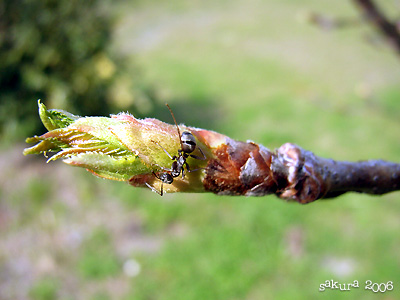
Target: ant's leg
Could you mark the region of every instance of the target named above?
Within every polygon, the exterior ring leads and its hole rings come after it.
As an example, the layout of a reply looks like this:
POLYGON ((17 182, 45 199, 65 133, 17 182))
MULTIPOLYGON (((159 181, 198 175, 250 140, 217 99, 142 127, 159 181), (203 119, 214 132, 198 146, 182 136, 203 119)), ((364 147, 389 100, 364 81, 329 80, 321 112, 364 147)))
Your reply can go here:
MULTIPOLYGON (((197 171, 201 169, 205 169, 206 168, 201 168, 193 169, 195 170, 190 169, 189 164, 186 162, 185 161, 186 171, 190 173, 193 172, 197 171)), ((182 176, 184 173, 184 168, 182 168, 182 176)))
MULTIPOLYGON (((153 192, 155 192, 161 196, 163 196, 163 181, 161 181, 161 190, 160 192, 152 186, 150 185, 146 182, 145 181, 146 186, 150 188, 153 192)), ((153 171, 154 172, 152 172, 155 177, 160 180, 162 179, 153 171)))
POLYGON ((197 147, 201 153, 203 157, 198 156, 196 155, 190 154, 189 156, 196 159, 201 160, 205 160, 206 158, 205 154, 204 153, 200 147, 197 147))
MULTIPOLYGON (((173 170, 166 168, 165 168, 161 166, 157 165, 160 169, 164 171, 170 172, 173 170)), ((157 175, 156 177, 161 180, 157 175)))
POLYGON ((156 144, 163 149, 166 154, 168 155, 171 160, 174 160, 174 158, 170 155, 168 151, 158 143, 152 140, 152 142, 156 144))
POLYGON ((161 192, 159 191, 155 188, 146 182, 145 181, 146 186, 152 190, 154 192, 155 192, 161 196, 163 195, 163 184, 162 182, 161 188, 161 192))
POLYGON ((195 169, 190 169, 188 164, 186 162, 185 164, 187 169, 187 172, 191 173, 189 172, 194 172, 200 170, 205 169, 207 168, 203 167, 195 169))

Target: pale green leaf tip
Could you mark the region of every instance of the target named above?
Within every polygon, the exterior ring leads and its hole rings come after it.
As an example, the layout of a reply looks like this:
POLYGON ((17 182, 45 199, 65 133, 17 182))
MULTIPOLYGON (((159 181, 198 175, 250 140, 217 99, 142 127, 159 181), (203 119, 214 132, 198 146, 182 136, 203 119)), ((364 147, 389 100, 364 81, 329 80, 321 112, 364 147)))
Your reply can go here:
POLYGON ((47 163, 61 158, 64 162, 74 166, 83 167, 100 177, 117 180, 129 180, 132 176, 152 172, 151 167, 146 164, 140 159, 135 150, 126 147, 112 131, 110 131, 110 126, 116 126, 124 133, 130 130, 123 130, 125 123, 115 119, 103 117, 79 117, 63 110, 47 109, 45 105, 38 100, 39 115, 42 122, 49 132, 41 136, 30 137, 26 139, 26 143, 38 143, 30 148, 24 149, 23 155, 44 153, 47 158, 46 152, 58 152, 47 159, 47 163), (78 130, 83 127, 83 131, 78 130))
POLYGON ((60 128, 64 128, 68 126, 81 117, 77 116, 65 111, 56 109, 48 110, 44 104, 40 102, 40 98, 38 101, 39 113, 40 118, 43 124, 46 128, 49 131, 60 128))

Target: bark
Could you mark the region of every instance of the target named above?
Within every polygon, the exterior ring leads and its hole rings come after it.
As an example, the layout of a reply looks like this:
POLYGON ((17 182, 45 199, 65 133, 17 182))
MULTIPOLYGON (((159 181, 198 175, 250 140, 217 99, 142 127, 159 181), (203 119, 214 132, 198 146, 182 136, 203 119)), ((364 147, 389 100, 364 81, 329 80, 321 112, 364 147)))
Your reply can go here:
POLYGON ((380 160, 374 160, 358 162, 345 162, 322 158, 291 143, 284 144, 273 153, 261 145, 257 145, 253 143, 247 143, 230 141, 225 145, 221 146, 216 152, 217 159, 210 160, 207 166, 204 181, 205 189, 218 194, 233 195, 261 196, 273 193, 283 199, 294 200, 300 203, 308 203, 323 198, 332 198, 351 191, 361 193, 382 194, 400 189, 400 164, 392 163, 380 160))

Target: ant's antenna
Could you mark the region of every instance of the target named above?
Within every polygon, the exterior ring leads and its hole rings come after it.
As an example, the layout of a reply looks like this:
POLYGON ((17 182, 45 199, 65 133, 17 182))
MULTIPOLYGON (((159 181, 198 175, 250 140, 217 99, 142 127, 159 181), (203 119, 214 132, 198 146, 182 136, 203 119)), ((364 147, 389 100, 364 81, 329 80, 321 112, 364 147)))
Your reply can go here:
POLYGON ((175 118, 172 110, 168 104, 167 102, 166 105, 168 108, 172 116, 177 129, 180 142, 181 146, 181 149, 183 149, 183 145, 182 143, 180 131, 175 118))

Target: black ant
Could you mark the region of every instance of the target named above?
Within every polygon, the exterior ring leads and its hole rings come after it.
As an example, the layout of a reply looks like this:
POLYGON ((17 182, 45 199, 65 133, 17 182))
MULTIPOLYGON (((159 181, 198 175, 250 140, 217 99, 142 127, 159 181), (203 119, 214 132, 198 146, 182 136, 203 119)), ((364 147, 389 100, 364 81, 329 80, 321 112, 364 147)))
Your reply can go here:
POLYGON ((197 147, 202 155, 202 157, 192 154, 196 148, 196 142, 195 138, 191 132, 185 131, 181 134, 174 115, 170 106, 166 104, 170 112, 176 126, 180 142, 181 148, 182 149, 178 149, 178 155, 171 156, 167 150, 155 141, 152 141, 164 150, 171 160, 173 160, 172 164, 171 169, 163 169, 167 172, 163 172, 158 175, 153 171, 154 176, 161 181, 161 190, 159 191, 150 185, 146 182, 145 184, 153 191, 157 193, 162 196, 163 194, 163 184, 172 184, 173 180, 181 174, 182 174, 182 180, 185 176, 185 166, 187 172, 191 172, 199 169, 191 170, 186 160, 189 157, 200 160, 205 160, 206 156, 200 147, 197 147))

